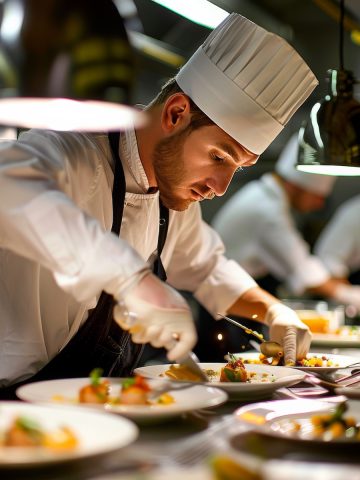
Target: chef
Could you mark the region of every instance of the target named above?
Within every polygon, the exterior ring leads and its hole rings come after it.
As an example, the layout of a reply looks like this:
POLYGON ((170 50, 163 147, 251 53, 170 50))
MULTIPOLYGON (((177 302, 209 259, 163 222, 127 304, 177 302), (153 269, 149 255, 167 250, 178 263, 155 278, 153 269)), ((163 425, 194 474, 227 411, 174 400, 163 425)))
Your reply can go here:
POLYGON ((321 259, 333 276, 341 280, 343 284, 338 288, 345 304, 352 305, 360 312, 360 286, 350 284, 358 284, 360 276, 360 221, 359 217, 360 205, 360 194, 350 198, 341 204, 335 212, 333 216, 322 231, 314 246, 314 252, 321 259))
POLYGON ((202 221, 199 201, 223 195, 237 169, 253 165, 316 86, 317 80, 304 61, 288 43, 238 14, 231 14, 211 34, 178 73, 146 108, 149 122, 143 129, 95 134, 31 130, 22 134, 17 141, 0 145, 0 240, 1 244, 0 323, 1 332, 0 381, 4 395, 22 382, 53 378, 84 376, 94 367, 103 367, 105 375, 127 376, 141 360, 142 344, 167 348, 169 361, 174 361, 193 348, 196 336, 191 310, 177 289, 187 289, 216 317, 217 313, 233 313, 256 318, 269 325, 272 338, 283 343, 288 363, 307 353, 311 334, 294 312, 257 286, 256 282, 235 262, 227 259, 219 236, 202 221))

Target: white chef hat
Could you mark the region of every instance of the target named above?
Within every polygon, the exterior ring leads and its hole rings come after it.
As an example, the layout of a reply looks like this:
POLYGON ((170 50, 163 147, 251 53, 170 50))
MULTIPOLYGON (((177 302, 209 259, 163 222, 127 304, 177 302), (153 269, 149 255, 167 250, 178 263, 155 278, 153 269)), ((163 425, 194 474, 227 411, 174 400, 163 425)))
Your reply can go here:
POLYGON ((275 171, 282 177, 288 181, 297 185, 304 189, 313 193, 316 193, 325 197, 331 193, 336 177, 328 175, 321 175, 301 172, 296 169, 295 166, 297 162, 298 152, 298 134, 294 134, 289 140, 285 147, 282 151, 275 165, 275 171))
POLYGON ((181 69, 175 78, 182 90, 194 101, 196 105, 222 129, 251 152, 261 154, 281 131, 290 118, 311 93, 318 83, 316 78, 305 62, 293 48, 282 38, 265 30, 241 15, 232 13, 215 29, 181 69))

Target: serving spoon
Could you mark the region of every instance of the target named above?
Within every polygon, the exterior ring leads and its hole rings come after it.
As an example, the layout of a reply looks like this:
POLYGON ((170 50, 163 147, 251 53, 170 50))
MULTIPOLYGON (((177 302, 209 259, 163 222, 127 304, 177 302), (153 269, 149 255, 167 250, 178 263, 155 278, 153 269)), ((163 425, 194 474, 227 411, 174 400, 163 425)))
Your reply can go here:
POLYGON ((244 330, 247 334, 255 336, 260 342, 260 350, 262 354, 266 357, 271 357, 280 359, 284 355, 284 351, 282 346, 278 343, 273 341, 268 341, 264 340, 263 336, 257 332, 245 326, 231 318, 218 313, 217 315, 223 319, 244 330))

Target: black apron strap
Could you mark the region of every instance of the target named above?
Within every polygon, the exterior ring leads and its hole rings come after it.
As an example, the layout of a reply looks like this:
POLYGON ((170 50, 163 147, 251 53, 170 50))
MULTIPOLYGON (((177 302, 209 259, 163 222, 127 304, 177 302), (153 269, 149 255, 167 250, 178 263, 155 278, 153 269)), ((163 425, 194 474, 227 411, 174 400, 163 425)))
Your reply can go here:
POLYGON ((169 210, 163 204, 159 198, 159 232, 157 248, 157 257, 154 263, 153 268, 153 273, 158 276, 161 280, 166 281, 167 278, 166 273, 161 260, 161 255, 166 239, 168 230, 169 218, 169 210))
POLYGON ((124 172, 121 161, 119 157, 119 144, 120 136, 119 132, 109 132, 108 136, 112 154, 114 165, 114 181, 112 193, 113 211, 113 222, 111 231, 119 236, 123 214, 125 198, 126 189, 126 185, 124 172))

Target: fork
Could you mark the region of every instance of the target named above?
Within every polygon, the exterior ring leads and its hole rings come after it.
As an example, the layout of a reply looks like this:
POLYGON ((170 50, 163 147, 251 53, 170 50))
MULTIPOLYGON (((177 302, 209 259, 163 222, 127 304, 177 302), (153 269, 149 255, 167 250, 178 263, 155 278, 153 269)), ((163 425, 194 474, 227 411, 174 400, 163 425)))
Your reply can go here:
POLYGON ((195 435, 190 441, 188 440, 181 445, 177 445, 174 453, 171 458, 177 465, 184 466, 192 466, 208 458, 217 448, 217 439, 224 438, 223 432, 228 433, 233 422, 233 417, 230 415, 209 426, 206 431, 195 435), (222 432, 222 436, 218 434, 222 432))
POLYGON ((218 441, 222 441, 234 424, 234 421, 232 415, 226 415, 225 417, 207 427, 205 431, 195 434, 191 439, 187 439, 176 443, 165 450, 163 454, 154 456, 153 458, 163 465, 174 465, 178 468, 192 466, 198 464, 205 460, 217 449, 218 441))
MULTIPOLYGON (((325 381, 324 379, 313 374, 306 377, 304 380, 314 385, 314 388, 308 387, 303 388, 294 386, 295 387, 289 387, 286 389, 289 395, 294 398, 317 397, 325 397, 328 402, 331 398, 327 396, 331 391, 331 393, 336 392, 336 388, 352 386, 356 385, 360 383, 360 372, 356 370, 356 372, 342 377, 332 382, 325 381), (342 383, 345 379, 347 383, 342 383)), ((331 397, 335 399, 341 397, 331 397)))

